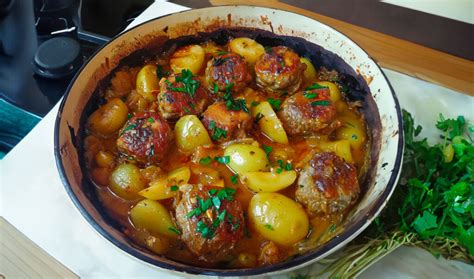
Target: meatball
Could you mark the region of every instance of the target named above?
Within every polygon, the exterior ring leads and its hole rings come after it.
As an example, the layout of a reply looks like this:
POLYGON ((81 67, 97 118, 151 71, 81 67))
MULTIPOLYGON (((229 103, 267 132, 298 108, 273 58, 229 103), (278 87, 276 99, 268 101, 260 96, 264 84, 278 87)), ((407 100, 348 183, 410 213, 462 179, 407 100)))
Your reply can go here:
POLYGON ((301 172, 297 183, 298 187, 296 191, 296 199, 307 208, 308 212, 313 215, 320 213, 326 214, 340 212, 344 210, 349 206, 356 201, 360 190, 357 178, 356 168, 351 164, 344 161, 332 152, 317 153, 308 163, 301 172))
POLYGON ((181 239, 194 254, 204 261, 211 262, 225 261, 230 259, 232 250, 243 234, 243 228, 244 224, 243 211, 240 202, 232 198, 235 190, 227 188, 200 187, 188 185, 183 194, 181 199, 176 208, 176 220, 182 231, 181 239))
POLYGON ((252 119, 250 114, 241 110, 236 111, 232 110, 228 110, 226 104, 223 102, 218 102, 206 108, 208 109, 203 114, 203 123, 207 129, 213 140, 220 141, 226 141, 237 138, 242 138, 246 137, 246 133, 252 126, 252 119))
POLYGON ((189 114, 198 115, 203 112, 210 102, 210 98, 208 92, 201 84, 201 82, 198 77, 193 77, 189 71, 189 76, 185 73, 177 75, 172 75, 167 78, 163 78, 160 82, 160 92, 157 97, 158 101, 159 109, 163 118, 174 120, 182 116, 189 114))
POLYGON ((161 118, 159 114, 154 112, 144 112, 136 115, 129 119, 119 133, 119 136, 117 140, 117 147, 119 151, 128 156, 133 158, 139 162, 144 163, 151 162, 156 163, 161 161, 164 157, 171 144, 172 137, 173 133, 167 122, 161 118))
POLYGON ((291 135, 309 135, 317 133, 322 134, 329 134, 343 124, 340 121, 336 119, 336 108, 330 99, 329 90, 325 88, 308 91, 299 92, 287 98, 282 104, 278 115, 287 133, 291 135))
POLYGON ((255 66, 256 82, 259 87, 270 93, 286 94, 292 94, 298 90, 303 80, 303 73, 307 66, 301 62, 299 56, 289 48, 282 46, 270 48, 256 63, 255 66))
POLYGON ((211 90, 215 90, 214 88, 217 84, 218 91, 224 91, 229 90, 233 92, 237 92, 245 88, 252 79, 252 77, 248 71, 246 60, 236 53, 225 53, 225 54, 216 56, 208 62, 207 67, 205 72, 206 80, 211 90))

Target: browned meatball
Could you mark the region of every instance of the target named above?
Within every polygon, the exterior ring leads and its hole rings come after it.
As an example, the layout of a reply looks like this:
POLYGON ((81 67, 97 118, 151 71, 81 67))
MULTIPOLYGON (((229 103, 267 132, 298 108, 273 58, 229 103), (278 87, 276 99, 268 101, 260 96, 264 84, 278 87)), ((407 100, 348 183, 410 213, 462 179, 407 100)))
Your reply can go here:
POLYGON ((233 198, 235 190, 229 188, 213 187, 199 187, 190 185, 185 189, 182 197, 176 208, 176 220, 182 231, 181 238, 188 248, 202 260, 209 262, 215 262, 228 260, 232 257, 231 253, 238 240, 242 237, 244 222, 242 208, 240 202, 233 198))
POLYGON ((160 92, 157 97, 160 111, 162 116, 166 119, 177 119, 182 116, 189 114, 193 114, 198 115, 204 111, 204 110, 210 102, 210 98, 207 90, 201 85, 201 80, 197 77, 192 77, 191 71, 187 74, 172 75, 167 78, 163 78, 160 82, 160 92))
POLYGON ((300 174, 297 185, 296 195, 296 199, 306 207, 310 214, 324 213, 325 214, 339 212, 344 210, 349 206, 356 201, 360 190, 357 178, 356 168, 351 164, 344 161, 332 152, 317 153, 303 169, 300 174))
POLYGON ((239 55, 235 53, 225 53, 225 54, 216 56, 208 62, 207 67, 205 72, 206 80, 211 90, 215 91, 215 84, 222 93, 227 89, 233 92, 237 92, 245 88, 252 79, 252 77, 248 71, 246 61, 239 55))
POLYGON ((278 115, 287 133, 291 135, 310 135, 315 133, 324 134, 328 134, 343 124, 340 121, 336 119, 336 109, 329 96, 329 89, 315 89, 315 90, 299 92, 289 97, 283 102, 278 115))
POLYGON ((303 80, 303 73, 306 68, 305 64, 301 63, 299 56, 289 48, 282 46, 272 47, 256 62, 255 67, 256 81, 258 86, 266 91, 271 93, 288 94, 292 94, 298 90, 303 80))
POLYGON ((129 119, 119 133, 119 137, 117 140, 117 147, 119 151, 133 158, 139 162, 144 163, 151 162, 156 163, 161 161, 164 157, 171 144, 172 137, 173 133, 166 121, 162 119, 158 113, 152 112, 144 112, 136 115, 129 119))
POLYGON ((222 102, 218 102, 206 108, 208 109, 203 114, 203 123, 207 129, 213 140, 220 141, 226 141, 237 138, 242 138, 246 136, 246 132, 252 127, 252 119, 250 114, 241 110, 236 111, 232 110, 228 110, 226 104, 222 102))

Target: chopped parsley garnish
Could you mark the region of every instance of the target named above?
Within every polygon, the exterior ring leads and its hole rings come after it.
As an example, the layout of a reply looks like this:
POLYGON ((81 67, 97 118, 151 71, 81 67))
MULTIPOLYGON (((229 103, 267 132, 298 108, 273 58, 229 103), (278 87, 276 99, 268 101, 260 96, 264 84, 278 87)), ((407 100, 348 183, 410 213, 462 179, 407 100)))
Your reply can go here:
POLYGON ((197 202, 197 207, 195 208, 187 214, 187 218, 198 217, 205 212, 211 210, 216 214, 211 214, 217 218, 213 218, 211 225, 207 225, 203 220, 208 216, 203 216, 201 220, 198 221, 196 228, 196 232, 200 233, 203 237, 209 239, 213 238, 218 227, 225 222, 226 216, 232 225, 234 230, 239 226, 238 222, 234 223, 234 217, 225 210, 219 211, 224 200, 232 201, 235 193, 235 189, 228 188, 224 188, 219 190, 215 189, 208 190, 209 198, 204 200, 198 197, 196 198, 197 202))
POLYGON ((351 138, 355 140, 359 139, 357 138, 359 137, 355 134, 352 134, 351 138))
POLYGON ((130 113, 127 114, 127 119, 130 119, 133 115, 130 113))
POLYGON ((178 235, 181 235, 181 231, 178 229, 174 227, 169 227, 168 230, 178 235))
POLYGON ((258 112, 255 117, 255 123, 257 123, 265 116, 259 112, 258 112))
POLYGON ((216 161, 222 164, 228 164, 230 161, 230 156, 217 156, 213 159, 216 161))
POLYGON ((223 137, 223 138, 227 138, 227 131, 221 128, 217 127, 216 126, 216 122, 212 120, 209 123, 209 129, 213 132, 211 136, 212 139, 217 141, 218 140, 223 137))
POLYGON ((149 152, 149 155, 150 157, 153 156, 155 152, 154 151, 154 145, 151 145, 149 152))
POLYGON ((206 157, 202 158, 199 161, 199 163, 202 165, 208 165, 212 162, 212 158, 209 156, 206 157))
POLYGON ((280 65, 283 67, 287 66, 285 65, 285 61, 283 59, 281 62, 280 60, 280 65))
POLYGON ((250 112, 248 108, 244 99, 233 99, 231 90, 234 85, 233 83, 230 83, 226 85, 225 89, 225 93, 223 97, 224 101, 225 101, 226 107, 228 110, 237 111, 241 110, 247 113, 251 113, 250 112))
POLYGON ((219 92, 219 88, 217 84, 214 84, 213 93, 216 94, 219 92))
POLYGON ((332 224, 329 228, 329 232, 334 232, 335 231, 337 227, 336 224, 332 224))
POLYGON ((265 52, 268 53, 272 53, 273 50, 272 47, 265 47, 265 52))
POLYGON ((286 163, 286 164, 280 159, 276 161, 278 162, 277 163, 279 167, 276 170, 277 173, 281 173, 283 170, 288 171, 292 170, 292 164, 289 162, 286 163))
POLYGON ((173 185, 170 187, 171 191, 176 191, 180 188, 176 185, 173 185))
POLYGON ((328 106, 330 105, 330 101, 326 100, 321 100, 317 101, 311 102, 311 106, 328 106))
POLYGON ((232 176, 231 175, 230 179, 233 184, 237 184, 238 182, 238 174, 236 174, 232 176))
POLYGON ((305 91, 303 94, 304 97, 308 99, 312 99, 317 97, 318 95, 317 93, 313 93, 309 91, 305 91))
POLYGON ((160 65, 157 66, 156 74, 159 79, 164 78, 162 77, 166 77, 170 75, 170 72, 168 71, 163 71, 163 67, 160 65))
POLYGON ((273 231, 274 229, 272 225, 267 223, 267 224, 264 225, 266 228, 273 231))
POLYGON ((134 129, 137 127, 137 124, 133 123, 124 128, 120 135, 122 135, 126 132, 134 129))
POLYGON ((272 107, 275 111, 279 111, 282 101, 278 99, 268 98, 268 100, 267 100, 272 107))
POLYGON ((219 66, 223 64, 228 60, 230 59, 228 57, 222 58, 224 57, 217 57, 219 58, 214 58, 213 62, 212 63, 213 66, 219 66))
POLYGON ((185 87, 173 87, 171 82, 167 80, 165 81, 171 91, 182 92, 189 94, 192 97, 194 97, 196 91, 200 85, 200 81, 193 79, 193 75, 191 71, 187 69, 183 69, 180 76, 176 76, 176 82, 182 82, 184 86, 185 87))
POLYGON ((252 101, 251 104, 252 107, 254 107, 260 104, 260 102, 256 101, 252 101))
POLYGON ((224 55, 228 53, 229 52, 223 51, 217 51, 219 52, 215 52, 219 55, 224 55))
POLYGON ((271 146, 263 145, 262 146, 262 147, 265 152, 267 156, 268 158, 273 149, 271 146))
POLYGON ((313 85, 308 86, 305 90, 323 89, 327 89, 329 87, 325 86, 322 86, 316 83, 311 84, 313 85))
POLYGON ((146 120, 150 123, 154 123, 155 122, 154 118, 150 117, 146 120))

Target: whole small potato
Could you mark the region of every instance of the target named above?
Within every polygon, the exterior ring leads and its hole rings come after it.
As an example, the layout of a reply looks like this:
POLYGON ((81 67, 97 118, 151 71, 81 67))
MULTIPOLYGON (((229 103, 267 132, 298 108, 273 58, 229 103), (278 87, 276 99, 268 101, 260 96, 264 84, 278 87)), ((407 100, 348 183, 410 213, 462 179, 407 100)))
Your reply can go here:
POLYGON ((265 238, 281 245, 289 246, 305 238, 308 233, 309 227, 309 221, 306 213, 300 204, 281 194, 275 193, 258 193, 252 197, 249 206, 249 219, 254 228, 265 238))
POLYGON ((87 124, 88 129, 95 135, 104 136, 109 136, 118 131, 125 124, 129 110, 125 103, 121 99, 115 98, 112 99, 92 113, 88 119, 87 124))
POLYGON ((255 118, 260 117, 258 124, 262 132, 272 140, 277 143, 288 144, 288 138, 285 130, 282 124, 277 115, 271 106, 266 100, 253 107, 252 108, 252 116, 255 118))
POLYGON ((231 51, 240 55, 244 57, 244 58, 250 66, 253 66, 260 57, 264 54, 265 50, 263 46, 252 39, 245 37, 237 38, 230 41, 229 46, 231 51))
POLYGON ((224 151, 224 156, 229 156, 230 162, 229 160, 228 166, 235 172, 239 174, 256 171, 267 171, 270 165, 265 151, 258 147, 253 145, 247 144, 232 144, 227 147, 224 151))
POLYGON ((151 94, 154 91, 158 91, 160 88, 159 84, 159 80, 157 76, 157 67, 153 65, 145 65, 138 73, 136 80, 136 88, 139 93, 148 101, 152 101, 156 100, 156 95, 151 94))
POLYGON ((175 126, 176 145, 183 151, 186 152, 192 152, 197 146, 212 144, 211 139, 206 129, 202 123, 196 115, 187 115, 180 118, 177 122, 175 126))
POLYGON ((176 232, 176 227, 173 222, 170 214, 166 208, 162 204, 157 201, 150 200, 148 199, 144 199, 137 203, 130 211, 130 218, 134 226, 139 229, 147 229, 150 233, 154 233, 175 238, 179 235, 176 232))
POLYGON ((118 196, 127 200, 133 200, 139 198, 138 192, 142 191, 146 186, 146 182, 141 173, 139 168, 132 164, 126 164, 126 163, 117 166, 113 171, 109 179, 109 185, 111 190, 118 196))
POLYGON ((205 56, 205 52, 203 48, 199 45, 188 45, 183 47, 182 47, 175 51, 172 55, 170 59, 170 66, 174 73, 179 74, 185 69, 189 70, 194 74, 199 73, 203 65, 205 56))
POLYGON ((327 81, 318 81, 317 83, 318 85, 328 87, 328 88, 330 92, 330 98, 333 103, 337 102, 337 101, 341 100, 341 93, 338 87, 335 83, 327 81))
POLYGON ((317 79, 317 72, 314 66, 310 60, 307 58, 303 57, 299 59, 302 63, 306 65, 306 68, 303 73, 304 83, 306 84, 310 84, 316 81, 317 79))
POLYGON ((288 171, 284 171, 280 173, 268 172, 250 172, 242 174, 242 178, 244 181, 246 186, 255 192, 274 192, 279 191, 293 184, 297 177, 297 172, 293 170, 288 171))

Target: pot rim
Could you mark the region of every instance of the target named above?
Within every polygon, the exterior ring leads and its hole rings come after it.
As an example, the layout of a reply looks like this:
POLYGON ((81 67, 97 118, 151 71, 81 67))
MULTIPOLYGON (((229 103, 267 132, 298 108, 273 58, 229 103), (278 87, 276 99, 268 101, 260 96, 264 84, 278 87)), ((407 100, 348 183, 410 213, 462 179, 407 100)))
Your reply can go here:
POLYGON ((398 99, 393 88, 382 69, 370 55, 358 44, 343 33, 334 28, 308 16, 295 12, 286 10, 254 5, 222 5, 216 6, 185 10, 156 17, 143 22, 132 27, 116 35, 109 41, 96 50, 86 63, 84 63, 74 76, 67 88, 62 100, 56 117, 54 131, 54 153, 56 165, 58 169, 61 180, 68 195, 77 209, 87 221, 99 234, 121 250, 134 257, 152 266, 175 272, 200 275, 221 276, 246 276, 261 275, 271 273, 278 273, 300 268, 310 263, 313 263, 315 258, 324 258, 332 250, 345 241, 351 240, 364 230, 382 210, 392 194, 396 186, 401 169, 404 147, 404 138, 402 116, 398 99), (351 226, 346 229, 340 234, 315 250, 286 261, 271 265, 253 268, 237 269, 215 269, 186 265, 186 267, 170 264, 151 258, 131 247, 124 245, 98 224, 76 196, 66 175, 60 151, 59 136, 60 123, 65 104, 73 86, 77 79, 84 69, 96 56, 101 50, 110 44, 114 43, 116 39, 133 30, 141 26, 165 17, 197 10, 215 9, 220 7, 245 7, 281 11, 307 18, 325 26, 333 32, 338 33, 356 45, 363 53, 367 54, 368 59, 372 60, 381 73, 390 90, 395 106, 399 135, 397 146, 397 152, 393 169, 389 181, 381 194, 377 199, 369 212, 351 226))

